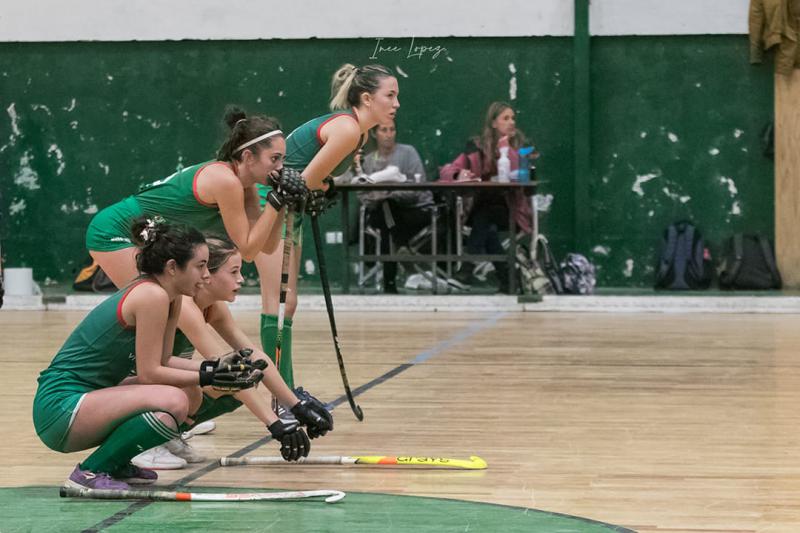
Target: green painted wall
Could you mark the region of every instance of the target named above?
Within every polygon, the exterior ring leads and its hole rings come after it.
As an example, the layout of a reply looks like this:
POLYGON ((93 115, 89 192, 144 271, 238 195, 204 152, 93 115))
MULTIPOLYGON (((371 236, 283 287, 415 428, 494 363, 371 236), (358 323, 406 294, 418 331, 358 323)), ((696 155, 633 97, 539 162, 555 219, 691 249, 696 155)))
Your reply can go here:
MULTIPOLYGON (((478 133, 486 103, 515 94, 519 125, 541 150, 540 178, 548 180, 542 191, 555 195, 552 211, 543 217, 543 227, 559 253, 574 248, 576 217, 591 216, 592 235, 586 241, 609 248, 605 255, 585 250, 602 267, 600 281, 606 285, 648 285, 653 245, 661 228, 673 218, 692 213, 714 238, 747 226, 772 233, 772 176, 770 163, 761 157, 757 136, 772 111, 771 71, 747 66, 747 40, 742 36, 669 38, 592 38, 591 45, 592 129, 590 206, 576 214, 574 203, 572 42, 569 38, 418 39, 414 45, 443 46, 448 51, 408 58, 409 40, 383 40, 382 45, 400 47, 400 52, 382 52, 373 60, 374 39, 341 40, 0 44, 0 177, 3 253, 7 266, 33 266, 37 279, 69 280, 85 254, 83 236, 93 212, 136 190, 139 184, 168 175, 177 167, 210 158, 225 134, 219 120, 227 102, 279 117, 287 130, 326 110, 330 74, 343 62, 382 62, 400 70, 399 140, 418 146, 430 174, 461 151, 467 136, 478 133), (631 191, 637 175, 660 172, 662 176, 642 184, 643 197, 631 191), (659 191, 663 188, 693 198, 684 204, 659 191), (733 199, 721 177, 732 178, 738 191, 733 199), (740 216, 731 214, 734 199, 739 201, 740 216), (624 270, 628 258, 635 260, 629 276, 624 270), (715 147, 721 151, 714 157, 707 152, 715 147)), ((333 278, 341 276, 341 250, 335 245, 326 246, 333 278)), ((339 213, 334 211, 323 220, 323 230, 339 229, 339 213)), ((313 258, 312 246, 307 245, 303 255, 313 258)))
POLYGON ((600 279, 604 284, 650 286, 661 232, 669 223, 684 218, 693 219, 710 242, 712 253, 718 253, 722 241, 733 232, 747 230, 774 235, 774 174, 772 161, 762 155, 761 131, 773 116, 773 74, 770 65, 754 67, 748 64, 748 42, 745 36, 706 36, 698 37, 657 37, 593 38, 592 43, 592 164, 591 205, 586 208, 592 220, 591 247, 604 246, 606 251, 589 255, 602 269, 600 279), (637 192, 633 190, 639 176, 641 181, 637 192), (645 182, 649 174, 657 176, 645 182))

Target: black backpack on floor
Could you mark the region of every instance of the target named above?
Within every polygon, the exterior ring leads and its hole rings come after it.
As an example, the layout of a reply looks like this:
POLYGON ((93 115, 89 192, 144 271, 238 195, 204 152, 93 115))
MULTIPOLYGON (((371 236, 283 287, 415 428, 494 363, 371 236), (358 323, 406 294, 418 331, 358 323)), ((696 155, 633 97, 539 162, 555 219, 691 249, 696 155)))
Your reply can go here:
POLYGON ((659 260, 656 270, 655 289, 680 290, 690 290, 705 289, 710 286, 712 272, 710 255, 704 244, 703 238, 699 230, 691 223, 687 221, 682 221, 670 225, 664 232, 659 260))
POLYGON ((729 289, 761 290, 770 289, 780 289, 783 284, 778 270, 772 245, 768 239, 762 235, 756 234, 736 234, 727 241, 720 270, 719 279, 720 288, 729 289))

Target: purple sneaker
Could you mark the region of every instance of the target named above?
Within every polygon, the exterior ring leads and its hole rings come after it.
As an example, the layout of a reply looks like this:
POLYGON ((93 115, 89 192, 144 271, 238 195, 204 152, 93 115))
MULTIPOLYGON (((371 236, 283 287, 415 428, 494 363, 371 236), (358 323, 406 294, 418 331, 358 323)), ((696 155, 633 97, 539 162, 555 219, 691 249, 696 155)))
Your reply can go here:
POLYGON ((110 490, 130 490, 130 486, 126 483, 113 478, 105 473, 96 473, 86 470, 82 470, 79 463, 64 484, 65 487, 110 490))
POLYGON ((158 479, 158 475, 154 470, 139 467, 129 462, 127 465, 121 468, 115 473, 115 477, 120 480, 133 485, 145 485, 154 483, 158 479))

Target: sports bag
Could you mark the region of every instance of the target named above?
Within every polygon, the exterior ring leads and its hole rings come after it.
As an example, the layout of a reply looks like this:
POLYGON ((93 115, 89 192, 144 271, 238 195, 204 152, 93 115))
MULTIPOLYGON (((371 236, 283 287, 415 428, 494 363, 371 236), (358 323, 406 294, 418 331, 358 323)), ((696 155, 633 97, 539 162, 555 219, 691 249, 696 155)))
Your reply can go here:
POLYGON ((780 289, 782 285, 781 277, 776 264, 773 246, 767 238, 759 234, 735 234, 726 242, 719 274, 719 288, 728 289, 763 290, 770 289, 780 289))
POLYGON ((705 289, 709 287, 712 273, 711 266, 711 258, 700 231, 690 221, 682 221, 670 225, 664 232, 656 273, 655 289, 688 290, 705 289))

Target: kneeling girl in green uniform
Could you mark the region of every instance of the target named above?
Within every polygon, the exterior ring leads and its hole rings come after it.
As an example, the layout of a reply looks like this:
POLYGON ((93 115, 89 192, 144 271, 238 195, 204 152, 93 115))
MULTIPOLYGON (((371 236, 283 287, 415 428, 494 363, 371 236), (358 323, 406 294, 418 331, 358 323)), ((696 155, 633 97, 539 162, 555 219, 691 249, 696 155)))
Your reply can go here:
POLYGON ((239 390, 253 386, 263 377, 250 361, 243 362, 238 354, 221 361, 203 363, 170 357, 183 295, 193 296, 208 280, 208 249, 202 234, 194 229, 172 226, 157 220, 140 219, 133 224, 134 239, 140 247, 137 262, 141 277, 104 301, 89 313, 68 338, 47 369, 41 373, 33 407, 33 421, 38 436, 52 450, 67 453, 100 446, 74 470, 65 483, 69 486, 104 489, 128 489, 127 482, 152 483, 158 477, 154 472, 133 466, 129 460, 143 450, 156 446, 178 435, 179 427, 199 408, 202 398, 200 387, 210 385, 228 390, 239 390), (126 378, 135 367, 137 378, 126 378))
MULTIPOLYGON (((195 350, 207 359, 232 350, 250 350, 254 361, 260 360, 265 365, 263 383, 268 390, 266 394, 255 389, 244 390, 230 396, 214 391, 204 391, 203 402, 194 419, 197 424, 234 410, 243 404, 265 425, 272 436, 280 444, 283 458, 290 461, 306 455, 310 447, 302 432, 296 430, 298 423, 307 427, 308 436, 312 439, 324 435, 333 428, 333 418, 319 401, 302 389, 291 390, 278 373, 274 365, 236 323, 226 302, 234 302, 243 282, 241 254, 231 242, 224 238, 208 237, 209 257, 208 268, 210 272, 210 280, 194 296, 184 296, 172 355, 191 358, 195 350), (297 422, 286 422, 279 420, 271 408, 270 393, 295 416, 297 422), (228 345, 221 345, 220 338, 228 345)), ((194 454, 186 443, 177 439, 170 442, 166 449, 152 449, 142 454, 133 461, 138 465, 159 468, 175 460, 168 456, 171 453, 187 460, 194 454)))

